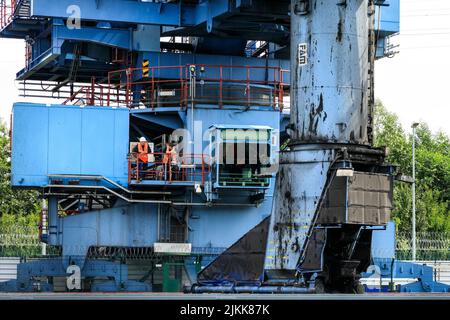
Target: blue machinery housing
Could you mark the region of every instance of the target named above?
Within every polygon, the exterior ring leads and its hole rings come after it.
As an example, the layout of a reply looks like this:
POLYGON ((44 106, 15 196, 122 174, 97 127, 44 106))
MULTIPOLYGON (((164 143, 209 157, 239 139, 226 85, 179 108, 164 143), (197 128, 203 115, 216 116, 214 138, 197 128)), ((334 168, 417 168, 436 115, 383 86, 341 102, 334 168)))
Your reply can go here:
POLYGON ((181 291, 183 286, 194 292, 282 292, 289 293, 330 291, 353 292, 360 290, 359 276, 373 261, 370 251, 372 236, 387 225, 392 204, 393 167, 384 163, 384 150, 371 148, 371 108, 373 104, 373 60, 394 54, 388 38, 399 31, 399 0, 351 0, 328 4, 305 0, 290 1, 234 0, 192 1, 76 1, 18 0, 1 2, 0 36, 26 40, 25 68, 17 73, 24 98, 57 98, 58 104, 14 103, 12 121, 12 186, 39 190, 43 198, 40 237, 56 255, 19 264, 17 280, 0 284, 2 291, 57 291, 56 279, 68 279, 64 290, 103 291, 181 291), (148 163, 140 159, 137 143, 142 138, 146 138, 148 163), (140 278, 131 278, 128 271, 138 264, 146 270, 140 278), (320 26, 314 40, 306 26, 309 19, 320 26), (340 94, 349 85, 356 92, 340 94))

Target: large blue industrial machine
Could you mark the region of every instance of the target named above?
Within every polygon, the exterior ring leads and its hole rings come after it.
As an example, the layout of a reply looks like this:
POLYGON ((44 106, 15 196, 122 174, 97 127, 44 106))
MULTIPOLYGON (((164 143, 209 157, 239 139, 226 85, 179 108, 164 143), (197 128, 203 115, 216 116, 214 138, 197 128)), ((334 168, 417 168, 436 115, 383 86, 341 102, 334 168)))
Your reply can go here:
POLYGON ((399 0, 391 0, 275 1, 252 0, 133 1, 125 0, 96 1, 2 0, 1 37, 26 40, 26 67, 17 74, 23 97, 46 100, 42 103, 15 103, 12 110, 12 186, 19 188, 34 188, 42 194, 41 238, 52 250, 53 256, 20 263, 17 280, 2 284, 3 291, 52 291, 57 278, 67 277, 67 290, 100 291, 161 291, 151 277, 162 268, 163 290, 181 290, 181 280, 190 292, 359 292, 359 276, 370 263, 371 233, 386 226, 392 206, 393 167, 384 163, 385 150, 372 147, 373 76, 375 59, 390 55, 389 37, 399 31, 399 0), (137 281, 128 276, 136 257, 148 261, 148 274, 137 281), (146 161, 141 159, 139 141, 146 144, 146 161), (49 98, 59 99, 57 104, 46 104, 49 98))

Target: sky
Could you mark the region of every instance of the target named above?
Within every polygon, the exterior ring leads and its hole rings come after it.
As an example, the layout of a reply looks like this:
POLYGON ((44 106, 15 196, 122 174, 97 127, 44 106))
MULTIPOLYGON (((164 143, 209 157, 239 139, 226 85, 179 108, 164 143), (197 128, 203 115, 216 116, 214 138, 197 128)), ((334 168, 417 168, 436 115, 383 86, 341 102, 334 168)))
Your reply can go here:
MULTIPOLYGON (((375 79, 375 95, 382 101, 389 111, 396 113, 405 130, 409 132, 412 122, 425 121, 434 132, 441 130, 450 135, 450 103, 449 99, 450 89, 450 0, 401 0, 401 35, 394 37, 393 42, 399 45, 399 53, 392 58, 382 59, 376 62, 375 79)), ((26 100, 18 96, 18 84, 14 82, 16 72, 23 68, 25 61, 24 41, 20 40, 10 40, 0 39, 0 117, 5 121, 9 122, 9 116, 13 102, 26 100)))
POLYGON ((376 63, 375 76, 375 94, 377 98, 381 99, 388 110, 396 113, 405 129, 409 132, 412 122, 423 121, 427 123, 433 131, 443 130, 450 136, 450 103, 449 99, 450 87, 450 0, 401 0, 400 35, 396 37, 395 42, 399 44, 399 54, 392 58, 381 59, 376 63))

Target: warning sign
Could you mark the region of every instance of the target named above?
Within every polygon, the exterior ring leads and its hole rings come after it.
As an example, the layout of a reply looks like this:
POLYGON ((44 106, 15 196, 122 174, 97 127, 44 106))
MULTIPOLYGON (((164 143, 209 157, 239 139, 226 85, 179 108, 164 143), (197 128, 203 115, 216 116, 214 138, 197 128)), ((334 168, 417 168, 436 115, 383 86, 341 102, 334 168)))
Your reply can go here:
POLYGON ((144 78, 148 78, 149 76, 149 60, 145 60, 145 58, 142 62, 142 73, 144 78))
POLYGON ((307 43, 300 43, 298 46, 298 62, 299 66, 303 66, 308 64, 308 47, 307 43))

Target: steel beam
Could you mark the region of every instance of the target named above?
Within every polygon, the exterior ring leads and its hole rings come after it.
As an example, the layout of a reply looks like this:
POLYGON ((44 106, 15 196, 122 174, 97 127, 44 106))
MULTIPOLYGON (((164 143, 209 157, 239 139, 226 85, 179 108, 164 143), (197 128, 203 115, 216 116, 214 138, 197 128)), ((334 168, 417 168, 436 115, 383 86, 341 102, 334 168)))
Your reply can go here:
POLYGON ((33 0, 31 3, 31 17, 67 18, 71 17, 71 10, 68 10, 70 6, 76 5, 80 8, 81 20, 104 21, 137 24, 163 25, 166 26, 192 26, 207 22, 208 28, 212 27, 212 19, 220 15, 231 12, 240 6, 242 2, 238 1, 233 7, 228 0, 206 1, 196 5, 184 5, 177 3, 163 3, 117 0, 101 1, 79 0, 75 5, 73 0, 61 0, 57 2, 50 0, 33 0))
POLYGON ((67 40, 83 41, 131 50, 132 48, 132 31, 125 29, 109 29, 90 27, 84 27, 80 29, 69 30, 65 25, 53 25, 52 29, 53 43, 61 46, 64 41, 67 40))

